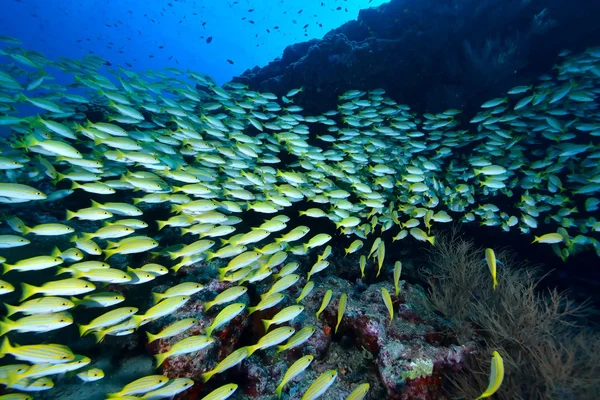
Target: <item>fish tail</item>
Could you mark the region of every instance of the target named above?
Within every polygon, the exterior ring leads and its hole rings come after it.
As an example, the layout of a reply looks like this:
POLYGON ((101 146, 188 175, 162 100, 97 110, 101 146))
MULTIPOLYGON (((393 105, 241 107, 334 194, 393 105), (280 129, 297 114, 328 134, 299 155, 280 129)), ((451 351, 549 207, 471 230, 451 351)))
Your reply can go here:
POLYGON ((429 241, 433 247, 435 244, 435 236, 430 236, 427 239, 427 241, 429 241))
POLYGON ((4 266, 3 273, 4 274, 8 273, 8 272, 14 268, 14 265, 9 265, 11 264, 4 263, 3 266, 4 266))
POLYGON ((107 260, 115 254, 116 254, 116 250, 104 250, 105 258, 105 260, 107 260))
POLYGON ((256 307, 249 307, 248 309, 249 311, 249 315, 255 312, 256 311, 256 307))
POLYGON ((161 221, 157 220, 156 222, 158 227, 158 231, 162 230, 166 225, 167 223, 167 221, 161 221))
POLYGON ((204 306, 204 311, 208 311, 214 304, 215 303, 208 301, 210 302, 206 302, 204 306))
POLYGON ((275 392, 277 394, 277 398, 280 399, 282 395, 283 385, 280 384, 276 389, 275 392))
POLYGON ((8 338, 6 337, 5 337, 0 347, 0 358, 4 357, 7 354, 11 351, 13 347, 11 345, 8 338))
POLYGON ((156 304, 162 299, 162 294, 160 293, 153 292, 152 295, 152 297, 155 305, 156 304))
POLYGON ((21 291, 22 293, 20 301, 21 302, 29 298, 37 293, 38 288, 32 285, 27 284, 22 282, 21 287, 21 291))
POLYGON ((201 378, 204 383, 205 383, 214 375, 214 371, 211 371, 201 374, 201 378))
POLYGON ((92 333, 93 336, 95 337, 96 341, 97 344, 101 342, 103 340, 107 333, 107 330, 100 330, 102 331, 97 331, 92 333))
POLYGON ((17 306, 13 306, 8 304, 5 304, 5 306, 7 311, 6 316, 8 317, 18 312, 19 312, 17 306))
POLYGON ((83 301, 75 297, 70 297, 70 301, 74 303, 75 307, 79 306, 82 302, 83 301))
POLYGON ((88 326, 86 325, 80 324, 76 324, 78 325, 78 329, 80 333, 80 336, 84 336, 86 333, 88 329, 88 326))
POLYGON ((3 317, 0 321, 0 336, 2 336, 11 331, 11 329, 13 326, 14 325, 12 321, 7 318, 3 317))
POLYGON ((262 320, 263 325, 265 330, 265 332, 267 332, 271 324, 271 320, 262 320))
POLYGON ((146 331, 147 338, 148 340, 148 344, 151 343, 156 340, 158 335, 154 335, 149 332, 146 331))
POLYGON ((66 210, 66 220, 70 220, 74 218, 75 216, 75 212, 68 210, 66 210))
POLYGON ((143 316, 141 315, 133 315, 131 318, 133 323, 135 324, 136 328, 137 330, 143 321, 143 316))
POLYGON ((86 240, 90 240, 94 238, 94 233, 90 233, 82 232, 80 234, 80 238, 86 240))
POLYGON ((168 352, 164 352, 166 353, 162 353, 155 355, 156 363, 156 368, 160 367, 165 360, 170 356, 170 353, 168 352))

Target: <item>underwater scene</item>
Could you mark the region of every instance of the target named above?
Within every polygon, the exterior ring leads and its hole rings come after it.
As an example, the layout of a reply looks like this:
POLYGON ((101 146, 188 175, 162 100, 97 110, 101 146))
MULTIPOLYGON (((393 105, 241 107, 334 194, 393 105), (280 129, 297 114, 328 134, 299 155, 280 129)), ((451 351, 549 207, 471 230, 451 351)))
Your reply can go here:
POLYGON ((600 399, 600 2, 545 0, 3 0, 0 10, 0 400, 86 399, 269 400, 600 399))

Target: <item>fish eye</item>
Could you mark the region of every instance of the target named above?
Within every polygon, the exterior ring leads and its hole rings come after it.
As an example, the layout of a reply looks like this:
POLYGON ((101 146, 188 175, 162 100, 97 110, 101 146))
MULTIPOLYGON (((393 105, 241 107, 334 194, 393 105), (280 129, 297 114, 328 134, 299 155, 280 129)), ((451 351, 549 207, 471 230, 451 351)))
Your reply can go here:
POLYGON ((117 300, 120 298, 118 297, 113 298, 116 300, 117 300))
POLYGON ((67 306, 67 303, 62 303, 63 306, 67 306))
POLYGON ((89 286, 87 285, 85 285, 84 288, 89 288, 89 286))
POLYGON ((69 357, 65 356, 62 356, 61 359, 66 359, 69 357))
POLYGON ((41 192, 36 192, 36 195, 41 195, 41 192))
POLYGON ((5 286, 4 285, 0 285, 0 289, 4 289, 5 286))
POLYGON ((66 322, 64 321, 66 320, 63 319, 59 320, 59 322, 66 322))

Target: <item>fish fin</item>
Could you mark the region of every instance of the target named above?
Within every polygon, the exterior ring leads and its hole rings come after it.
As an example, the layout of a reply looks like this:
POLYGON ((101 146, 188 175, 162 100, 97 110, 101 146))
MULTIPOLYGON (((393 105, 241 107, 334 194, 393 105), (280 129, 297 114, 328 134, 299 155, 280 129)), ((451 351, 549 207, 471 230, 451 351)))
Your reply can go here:
POLYGON ((265 330, 265 332, 267 332, 271 324, 271 320, 262 320, 263 325, 265 330))
POLYGON ((167 221, 161 221, 157 220, 156 222, 158 227, 158 231, 162 230, 166 225, 167 223, 167 221))
POLYGON ((11 331, 12 326, 14 325, 13 321, 12 321, 5 317, 0 318, 0 336, 2 336, 11 331))
POLYGON ((152 296, 154 303, 155 304, 157 304, 161 299, 162 301, 162 294, 160 293, 152 292, 152 296))
POLYGON ((156 340, 158 335, 154 335, 149 332, 146 331, 146 333, 148 340, 148 344, 149 344, 156 340))
POLYGON ((66 210, 66 220, 70 220, 74 218, 75 216, 75 212, 68 210, 66 210))
POLYGON ((18 312, 19 312, 18 307, 16 306, 10 305, 6 303, 5 305, 7 312, 6 316, 8 317, 18 312))
POLYGON ((202 381, 205 383, 214 375, 214 372, 212 371, 211 371, 201 374, 202 381))
POLYGON ((137 330, 143 321, 143 316, 141 315, 133 315, 131 318, 133 323, 135 324, 136 328, 137 330))
POLYGON ((109 259, 109 258, 115 254, 116 254, 116 250, 104 250, 105 257, 105 261, 109 259))
POLYGON ((165 360, 170 356, 170 353, 168 352, 164 352, 166 353, 162 353, 155 355, 156 363, 156 368, 160 367, 165 360))
POLYGON ((97 344, 101 342, 105 337, 107 333, 107 330, 102 330, 100 331, 92 332, 92 335, 96 338, 96 342, 97 344))
POLYGON ((213 302, 209 301, 204 304, 204 310, 205 312, 209 310, 214 304, 213 302))
POLYGON ((0 347, 0 358, 2 358, 11 351, 13 347, 11 345, 8 338, 6 337, 5 337, 0 347))
POLYGON ((21 289, 22 295, 20 301, 21 302, 29 298, 37 293, 37 287, 25 283, 21 283, 21 289))
POLYGON ((78 329, 80 334, 80 336, 84 336, 86 333, 88 329, 88 326, 86 325, 80 324, 76 324, 78 325, 78 329))
POLYGON ((4 266, 3 273, 4 274, 8 273, 8 272, 14 268, 14 265, 9 265, 11 264, 4 263, 3 266, 4 266))

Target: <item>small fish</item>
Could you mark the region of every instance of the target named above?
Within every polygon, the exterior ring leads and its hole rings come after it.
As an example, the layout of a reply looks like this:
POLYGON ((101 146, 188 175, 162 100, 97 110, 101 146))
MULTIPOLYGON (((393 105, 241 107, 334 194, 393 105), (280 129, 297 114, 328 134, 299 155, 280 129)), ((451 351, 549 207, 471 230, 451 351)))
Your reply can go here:
POLYGON ((205 288, 202 284, 195 282, 184 282, 168 289, 163 293, 151 293, 155 304, 162 300, 166 298, 178 296, 190 296, 199 292, 205 288))
POLYGON ((19 345, 11 345, 7 337, 5 337, 0 348, 0 357, 4 357, 4 355, 9 354, 13 355, 18 360, 26 361, 32 363, 48 363, 55 364, 66 363, 74 360, 75 356, 67 346, 55 344, 42 344, 18 346, 19 345))
POLYGON ((273 316, 273 318, 269 320, 262 320, 265 331, 268 331, 270 326, 274 324, 279 324, 293 320, 297 316, 304 311, 304 306, 294 305, 295 306, 290 306, 283 309, 273 316))
POLYGON ((301 345, 308 341, 312 335, 316 332, 316 328, 313 326, 305 326, 293 336, 283 345, 278 346, 277 352, 281 352, 301 345))
POLYGON ((496 258, 493 249, 487 248, 485 250, 485 259, 489 268, 491 274, 493 286, 493 290, 496 290, 495 289, 498 284, 497 279, 496 258))
POLYGON ((295 333, 295 329, 291 327, 280 327, 266 334, 260 338, 256 345, 248 346, 249 355, 251 355, 257 350, 263 349, 274 346, 278 345, 285 341, 289 338, 295 333))
POLYGON ((377 252, 378 270, 376 276, 377 278, 380 274, 381 270, 385 256, 385 245, 384 241, 381 241, 378 247, 377 252))
POLYGON ((109 307, 120 303, 124 301, 125 297, 119 293, 105 292, 97 292, 99 293, 94 293, 84 296, 83 299, 78 299, 74 297, 71 297, 71 301, 75 304, 75 307, 82 306, 92 308, 96 308, 109 307))
POLYGON ((84 336, 88 333, 92 331, 98 330, 110 326, 115 325, 127 319, 137 312, 139 310, 134 307, 122 307, 108 312, 98 317, 93 319, 88 325, 80 324, 79 327, 80 336, 84 336))
POLYGON ((280 383, 276 389, 276 393, 279 400, 282 395, 283 388, 287 383, 307 369, 310 365, 314 359, 314 356, 309 354, 300 358, 296 361, 288 368, 283 377, 280 383))
POLYGON ((232 396, 237 389, 238 388, 238 384, 226 384, 216 389, 200 400, 224 400, 232 396))
POLYGON ((0 321, 0 337, 11 331, 23 332, 39 332, 37 333, 47 332, 65 327, 73 323, 73 319, 71 315, 65 312, 57 312, 59 313, 41 314, 36 314, 24 317, 21 318, 15 321, 4 318, 0 321))
POLYGON ((361 278, 364 278, 365 276, 365 271, 366 263, 367 259, 365 255, 361 255, 359 261, 359 265, 361 273, 361 278))
POLYGON ((67 310, 74 307, 76 305, 70 300, 58 297, 41 297, 41 298, 29 300, 22 303, 17 306, 6 304, 5 305, 7 312, 6 316, 10 316, 16 313, 20 312, 27 315, 53 313, 67 310))
POLYGON ((394 315, 393 304, 389 293, 386 288, 381 288, 382 297, 385 305, 390 315, 390 323, 391 325, 394 315))
POLYGON ((257 311, 261 311, 272 307, 276 305, 282 301, 285 297, 285 295, 281 293, 275 293, 269 296, 262 299, 256 306, 247 308, 249 309, 249 315, 257 311))
POLYGON ((134 315, 132 318, 136 327, 139 327, 143 323, 147 321, 151 321, 173 313, 178 309, 184 305, 190 298, 189 296, 175 296, 164 299, 148 309, 145 314, 141 315, 134 315))
POLYGON ((242 312, 244 311, 245 305, 244 303, 235 303, 226 307, 222 310, 217 315, 210 326, 206 329, 206 333, 209 337, 213 331, 228 323, 242 312))
POLYGON ((488 386, 484 392, 480 396, 475 399, 476 400, 489 397, 496 393, 500 387, 503 381, 504 375, 504 369, 503 360, 500 354, 494 350, 493 355, 491 362, 491 367, 490 378, 488 386))
POLYGON ((146 332, 148 339, 148 343, 151 343, 156 340, 168 338, 179 334, 189 329, 199 321, 195 318, 184 318, 186 319, 179 320, 164 328, 157 334, 151 334, 150 332, 146 332))
POLYGON ((338 307, 337 318, 337 322, 334 333, 337 333, 338 328, 341 322, 346 309, 347 297, 345 293, 340 296, 340 298, 338 307))
POLYGON ((401 273, 402 268, 402 264, 400 261, 396 261, 394 265, 393 278, 394 279, 395 295, 398 296, 400 292, 400 288, 399 284, 401 273))
POLYGON ((140 399, 151 400, 161 399, 166 398, 173 398, 178 394, 188 389, 194 385, 194 380, 187 378, 177 378, 169 380, 164 386, 159 388, 145 393, 140 399))
POLYGON ((323 373, 311 384, 302 397, 301 400, 312 400, 316 399, 326 392, 329 387, 333 384, 337 376, 337 370, 328 370, 323 373))
POLYGON ((0 295, 1 295, 13 292, 14 290, 14 286, 7 282, 2 280, 0 280, 0 295))
POLYGON ((173 344, 167 352, 155 355, 157 368, 162 365, 162 364, 168 357, 176 355, 186 354, 198 351, 207 347, 215 341, 212 337, 199 335, 194 335, 181 340, 173 344))
POLYGON ((203 382, 207 382, 211 377, 218 373, 220 373, 241 363, 245 359, 249 356, 249 351, 248 347, 243 347, 233 352, 220 362, 217 365, 214 369, 201 375, 203 382))
POLYGON ((309 295, 314 288, 315 285, 313 281, 308 281, 303 288, 300 294, 296 299, 296 303, 298 304, 299 303, 305 298, 309 295))
POLYGON ((333 293, 331 289, 328 289, 324 295, 319 309, 316 313, 316 319, 318 319, 320 314, 323 312, 328 305, 331 299, 333 293))
POLYGON ((248 288, 244 286, 235 286, 227 289, 216 296, 214 300, 204 303, 205 311, 208 311, 212 306, 227 303, 236 300, 247 292, 248 288))
POLYGON ((101 379, 105 376, 103 370, 102 370, 98 368, 93 367, 86 369, 76 374, 76 376, 84 382, 91 382, 96 381, 101 379))
POLYGON ((146 393, 150 391, 155 390, 163 386, 168 382, 169 378, 165 376, 161 375, 152 375, 140 378, 124 386, 119 392, 113 393, 109 393, 107 397, 114 398, 118 398, 126 396, 146 393))
POLYGON ((558 233, 551 233, 540 236, 540 237, 536 236, 534 237, 534 241, 531 243, 540 243, 553 244, 560 243, 564 241, 564 237, 558 233))
POLYGON ((362 400, 366 397, 368 390, 369 392, 370 387, 369 383, 365 383, 361 384, 346 397, 346 400, 362 400))
POLYGON ((0 235, 0 249, 19 247, 27 245, 31 243, 29 240, 19 236, 13 235, 0 235))
POLYGON ((22 302, 36 294, 41 293, 45 295, 64 296, 70 296, 87 293, 97 289, 91 282, 79 279, 73 278, 71 279, 67 279, 47 282, 40 287, 36 287, 25 283, 21 283, 22 293, 20 301, 22 302))
POLYGON ((362 241, 357 239, 358 240, 353 241, 348 248, 345 249, 345 257, 346 255, 354 253, 359 250, 363 247, 363 243, 362 241))

